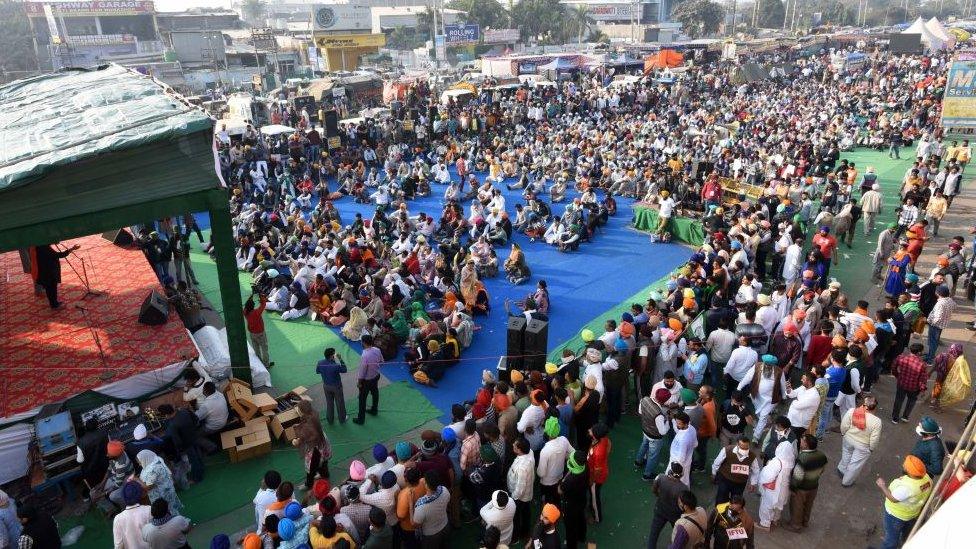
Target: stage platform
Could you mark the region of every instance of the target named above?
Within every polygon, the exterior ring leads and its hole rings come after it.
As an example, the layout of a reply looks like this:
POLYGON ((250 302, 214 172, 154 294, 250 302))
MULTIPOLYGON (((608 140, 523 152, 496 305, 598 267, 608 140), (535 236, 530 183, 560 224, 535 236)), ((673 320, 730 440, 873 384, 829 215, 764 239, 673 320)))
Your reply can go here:
POLYGON ((64 248, 78 243, 82 248, 62 262, 62 281, 59 298, 64 305, 58 310, 51 310, 44 295, 35 295, 31 274, 25 273, 18 252, 0 253, 0 418, 22 413, 42 405, 60 401, 76 394, 128 378, 134 374, 148 372, 194 357, 198 352, 175 312, 163 326, 146 326, 137 321, 142 302, 152 289, 161 289, 154 273, 140 250, 117 247, 99 235, 62 242, 64 248), (99 295, 87 295, 83 280, 84 270, 88 274, 89 286, 99 295))

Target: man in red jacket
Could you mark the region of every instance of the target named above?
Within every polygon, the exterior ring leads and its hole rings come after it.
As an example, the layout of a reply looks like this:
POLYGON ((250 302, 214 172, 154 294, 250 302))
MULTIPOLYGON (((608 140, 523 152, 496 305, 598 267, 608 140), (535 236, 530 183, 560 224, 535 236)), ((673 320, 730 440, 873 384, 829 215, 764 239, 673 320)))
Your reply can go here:
POLYGON ((590 496, 591 510, 596 523, 600 523, 602 519, 602 509, 601 490, 609 475, 609 457, 611 450, 611 442, 608 436, 608 429, 604 423, 598 423, 589 430, 588 435, 593 441, 587 454, 587 467, 590 473, 590 496))
POLYGON ((270 361, 268 341, 266 336, 264 323, 262 315, 266 307, 267 301, 267 296, 261 294, 259 306, 256 309, 253 299, 253 295, 248 298, 244 305, 243 311, 252 345, 256 354, 262 362, 269 368, 275 364, 270 361))

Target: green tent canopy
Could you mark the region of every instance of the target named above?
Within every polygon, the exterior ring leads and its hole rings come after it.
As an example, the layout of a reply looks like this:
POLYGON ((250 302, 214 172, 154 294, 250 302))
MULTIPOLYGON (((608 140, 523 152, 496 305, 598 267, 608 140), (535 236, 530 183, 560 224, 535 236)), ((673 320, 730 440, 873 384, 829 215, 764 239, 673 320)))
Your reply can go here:
MULTIPOLYGON (((213 244, 225 253, 216 254, 224 311, 242 311, 226 191, 220 178, 213 140, 214 121, 202 110, 190 104, 165 85, 145 75, 114 64, 87 69, 75 69, 29 78, 0 87, 0 251, 9 251, 94 234, 185 213, 207 211, 211 215, 213 244)), ((225 318, 232 364, 249 377, 248 358, 242 314, 230 314, 225 318)))

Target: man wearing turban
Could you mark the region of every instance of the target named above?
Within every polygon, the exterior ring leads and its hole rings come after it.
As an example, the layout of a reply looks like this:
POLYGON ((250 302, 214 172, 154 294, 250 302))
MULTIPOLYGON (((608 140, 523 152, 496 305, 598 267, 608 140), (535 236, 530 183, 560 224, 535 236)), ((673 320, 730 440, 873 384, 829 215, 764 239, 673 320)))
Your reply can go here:
POLYGON ((889 484, 882 478, 876 479, 876 484, 884 495, 884 548, 897 548, 904 542, 911 530, 925 503, 932 492, 933 482, 926 472, 925 464, 917 457, 909 454, 904 460, 903 465, 904 475, 894 480, 889 484))
POLYGON ((785 399, 787 393, 782 371, 779 367, 777 357, 768 353, 761 357, 759 362, 750 369, 738 384, 737 389, 741 391, 748 391, 752 399, 757 419, 753 433, 753 438, 757 443, 762 440, 763 433, 769 420, 770 415, 778 403, 785 399))

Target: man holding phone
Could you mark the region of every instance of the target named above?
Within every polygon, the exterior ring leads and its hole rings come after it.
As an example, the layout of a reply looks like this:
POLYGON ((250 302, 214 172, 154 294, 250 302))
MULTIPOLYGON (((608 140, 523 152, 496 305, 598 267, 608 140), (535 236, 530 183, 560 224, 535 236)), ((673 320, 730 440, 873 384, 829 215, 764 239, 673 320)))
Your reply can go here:
POLYGON ((326 401, 326 419, 330 425, 334 423, 335 415, 338 410, 339 423, 345 423, 347 416, 343 391, 341 374, 348 372, 347 367, 341 357, 337 355, 334 348, 330 347, 324 350, 324 359, 317 362, 316 371, 321 377, 323 382, 323 390, 326 401))

